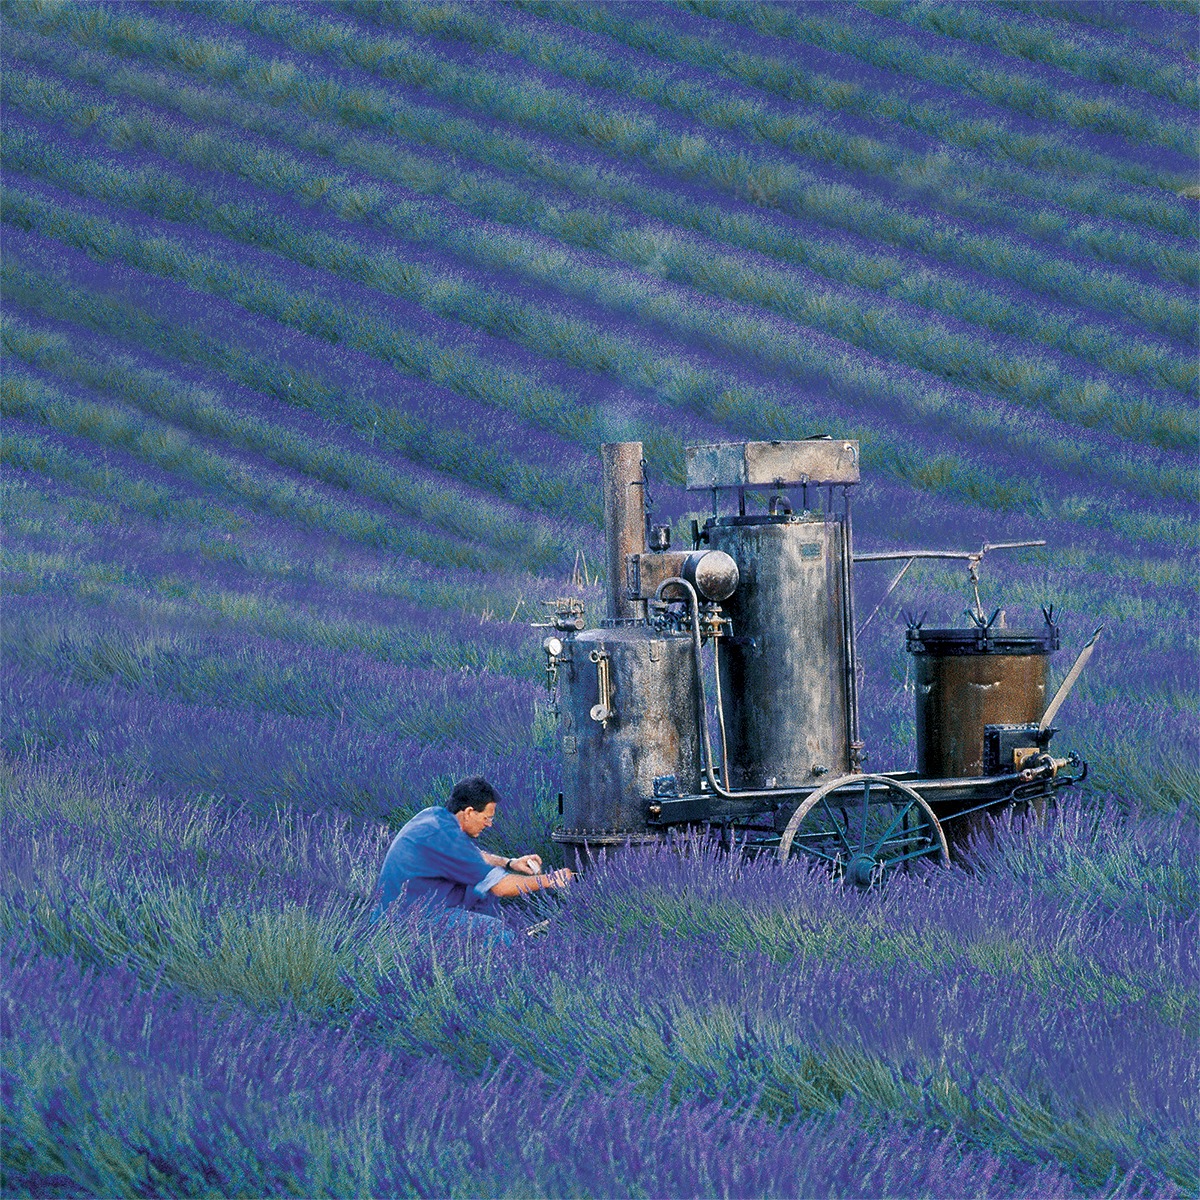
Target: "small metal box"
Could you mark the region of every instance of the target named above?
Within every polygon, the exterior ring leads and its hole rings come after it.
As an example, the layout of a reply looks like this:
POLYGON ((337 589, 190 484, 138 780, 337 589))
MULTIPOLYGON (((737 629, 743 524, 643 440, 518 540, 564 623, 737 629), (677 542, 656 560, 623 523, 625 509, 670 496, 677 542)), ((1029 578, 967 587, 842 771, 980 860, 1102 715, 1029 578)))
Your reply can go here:
POLYGON ((1044 747, 1037 723, 1023 724, 989 724, 984 727, 983 775, 999 775, 1023 768, 1027 759, 1041 753, 1044 747))

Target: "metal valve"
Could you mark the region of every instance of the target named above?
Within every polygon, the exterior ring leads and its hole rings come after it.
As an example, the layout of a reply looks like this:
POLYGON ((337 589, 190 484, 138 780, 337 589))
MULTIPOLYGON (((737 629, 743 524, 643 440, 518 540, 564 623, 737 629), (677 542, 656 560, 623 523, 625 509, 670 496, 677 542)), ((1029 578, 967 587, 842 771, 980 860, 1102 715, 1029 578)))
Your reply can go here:
POLYGON ((700 606, 699 619, 702 638, 713 639, 722 637, 731 626, 731 620, 723 614, 720 605, 715 603, 707 603, 700 606))
POLYGON ((1074 765, 1073 760, 1077 761, 1076 755, 1065 758, 1055 758, 1045 753, 1038 753, 1018 763, 1025 768, 1018 771, 1018 778, 1024 783, 1055 778, 1061 770, 1074 765))

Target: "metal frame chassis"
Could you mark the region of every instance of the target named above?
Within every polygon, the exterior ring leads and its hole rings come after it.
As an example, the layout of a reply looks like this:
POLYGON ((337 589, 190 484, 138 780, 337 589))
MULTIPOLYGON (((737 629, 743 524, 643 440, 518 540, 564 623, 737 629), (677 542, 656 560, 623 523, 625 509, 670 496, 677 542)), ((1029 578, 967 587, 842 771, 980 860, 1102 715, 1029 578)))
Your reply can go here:
MULTIPOLYGON (((933 809, 941 825, 1010 803, 1023 803, 1048 797, 1057 791, 1082 781, 1084 776, 1057 776, 1049 779, 1026 781, 1017 772, 995 776, 940 779, 925 779, 913 772, 894 771, 876 773, 911 786, 933 809), (971 806, 943 813, 937 810, 943 806, 964 804, 971 806)), ((819 783, 807 787, 781 790, 777 803, 765 803, 761 797, 742 800, 725 798, 710 792, 677 797, 659 797, 648 801, 648 824, 662 828, 690 824, 739 824, 795 808, 823 785, 819 783)))

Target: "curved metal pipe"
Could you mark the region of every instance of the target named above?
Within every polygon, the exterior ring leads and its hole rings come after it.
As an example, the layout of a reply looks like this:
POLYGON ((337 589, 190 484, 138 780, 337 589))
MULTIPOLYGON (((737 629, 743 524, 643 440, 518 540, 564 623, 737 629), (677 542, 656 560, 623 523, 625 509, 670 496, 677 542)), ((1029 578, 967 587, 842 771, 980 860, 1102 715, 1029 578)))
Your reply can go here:
POLYGON ((707 720, 707 699, 704 678, 702 650, 702 636, 700 631, 698 597, 695 588, 686 580, 676 575, 662 581, 655 590, 654 601, 659 602, 664 589, 673 584, 681 586, 687 593, 691 606, 693 645, 698 677, 698 723, 701 734, 701 748, 707 782, 712 790, 720 797, 733 800, 746 799, 775 799, 784 797, 809 794, 812 789, 768 789, 730 790, 717 781, 713 767, 713 754, 710 733, 707 720))

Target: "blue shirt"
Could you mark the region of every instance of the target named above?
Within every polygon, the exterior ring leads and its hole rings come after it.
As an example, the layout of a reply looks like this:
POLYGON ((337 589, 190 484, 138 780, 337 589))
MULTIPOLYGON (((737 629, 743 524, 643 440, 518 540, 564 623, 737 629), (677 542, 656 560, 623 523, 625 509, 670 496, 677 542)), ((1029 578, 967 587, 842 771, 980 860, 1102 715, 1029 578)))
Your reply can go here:
POLYGON ((442 806, 431 806, 418 813, 405 824, 391 843, 382 866, 379 880, 380 896, 371 920, 378 920, 392 903, 399 898, 404 908, 418 902, 449 909, 456 908, 493 913, 499 907, 489 891, 506 873, 502 867, 489 867, 475 841, 462 830, 455 816, 442 806))

